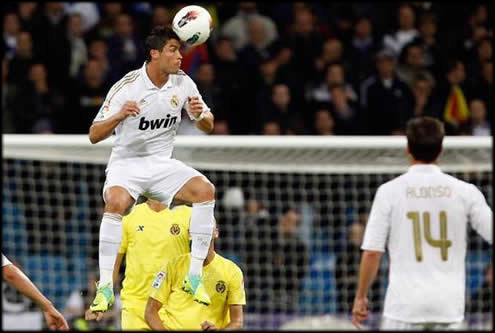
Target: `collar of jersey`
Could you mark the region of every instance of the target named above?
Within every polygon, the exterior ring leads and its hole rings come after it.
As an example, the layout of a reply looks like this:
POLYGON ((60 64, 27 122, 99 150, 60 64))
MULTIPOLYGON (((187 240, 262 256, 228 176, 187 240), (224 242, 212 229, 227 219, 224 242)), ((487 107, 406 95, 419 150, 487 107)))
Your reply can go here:
POLYGON ((145 85, 147 89, 151 89, 152 90, 156 89, 160 90, 164 90, 172 87, 172 82, 170 75, 168 80, 163 87, 159 89, 159 88, 154 85, 148 76, 147 72, 146 71, 146 61, 145 61, 141 69, 143 80, 144 78, 145 85))
POLYGON ((410 166, 408 170, 410 172, 433 173, 440 172, 441 172, 441 170, 439 166, 434 164, 416 164, 411 166, 410 166))

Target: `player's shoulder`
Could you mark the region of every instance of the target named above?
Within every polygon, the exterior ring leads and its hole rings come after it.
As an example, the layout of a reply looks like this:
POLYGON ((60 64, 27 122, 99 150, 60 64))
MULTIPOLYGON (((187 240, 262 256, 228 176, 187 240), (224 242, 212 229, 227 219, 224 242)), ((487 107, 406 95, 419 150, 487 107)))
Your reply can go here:
POLYGON ((190 217, 192 213, 192 207, 190 207, 186 205, 181 205, 174 207, 170 210, 172 214, 173 214, 182 218, 189 220, 190 217))
POLYGON ((181 70, 180 69, 177 73, 173 74, 171 74, 172 82, 175 84, 173 85, 182 86, 188 86, 194 84, 194 82, 190 76, 188 74, 181 70))
POLYGON ((242 271, 238 264, 234 262, 234 261, 223 256, 217 253, 216 255, 218 255, 219 259, 219 263, 222 265, 224 270, 230 272, 229 275, 235 276, 236 275, 242 275, 242 271))

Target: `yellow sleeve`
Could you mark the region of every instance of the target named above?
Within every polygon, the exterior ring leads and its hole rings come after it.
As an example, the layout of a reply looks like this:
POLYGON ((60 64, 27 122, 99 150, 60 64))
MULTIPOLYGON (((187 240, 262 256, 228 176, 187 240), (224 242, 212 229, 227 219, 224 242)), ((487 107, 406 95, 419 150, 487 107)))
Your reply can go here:
POLYGON ((172 267, 169 262, 166 267, 161 269, 156 275, 152 283, 150 290, 149 296, 159 301, 164 305, 167 301, 169 296, 172 289, 173 272, 171 270, 172 267))
POLYGON ((122 236, 121 243, 119 248, 118 253, 122 254, 126 253, 128 244, 128 226, 130 223, 130 215, 126 216, 122 219, 122 236))
POLYGON ((232 262, 233 268, 233 273, 228 290, 227 301, 229 305, 245 305, 246 303, 245 289, 244 288, 243 274, 240 268, 232 262))

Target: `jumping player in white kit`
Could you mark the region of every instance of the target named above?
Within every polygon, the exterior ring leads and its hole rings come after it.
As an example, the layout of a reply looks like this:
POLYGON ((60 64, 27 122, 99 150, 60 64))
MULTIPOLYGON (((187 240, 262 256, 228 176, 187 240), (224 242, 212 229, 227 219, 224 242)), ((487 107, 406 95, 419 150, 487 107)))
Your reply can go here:
POLYGON ((210 300, 204 288, 202 280, 202 266, 208 252, 214 227, 215 187, 205 176, 180 161, 171 158, 175 136, 181 120, 181 112, 183 107, 200 130, 209 133, 213 130, 214 117, 200 95, 196 85, 188 75, 181 71, 180 39, 171 29, 159 26, 154 28, 145 41, 147 59, 141 68, 128 73, 110 89, 102 106, 95 118, 89 132, 90 141, 94 144, 105 139, 115 133, 115 143, 106 170, 106 179, 103 189, 103 196, 105 204, 99 235, 99 260, 100 278, 96 296, 89 310, 95 312, 104 312, 113 304, 114 298, 112 276, 114 265, 122 236, 122 217, 129 212, 140 194, 160 201, 169 207, 173 199, 192 203, 192 213, 190 227, 192 242, 191 252, 192 258, 188 276, 184 277, 184 289, 201 302, 209 304, 210 300))
POLYGON ((386 292, 381 330, 423 330, 428 329, 441 330, 460 329, 464 318, 465 304, 465 262, 467 242, 467 226, 468 222, 487 242, 492 243, 492 211, 480 190, 473 185, 442 172, 437 163, 442 147, 444 128, 440 121, 429 117, 421 117, 410 120, 407 125, 407 149, 410 165, 406 173, 380 186, 376 193, 367 225, 362 245, 363 252, 360 267, 358 287, 352 312, 352 322, 357 328, 368 316, 366 295, 376 276, 382 254, 387 246, 390 259, 389 284, 386 292))

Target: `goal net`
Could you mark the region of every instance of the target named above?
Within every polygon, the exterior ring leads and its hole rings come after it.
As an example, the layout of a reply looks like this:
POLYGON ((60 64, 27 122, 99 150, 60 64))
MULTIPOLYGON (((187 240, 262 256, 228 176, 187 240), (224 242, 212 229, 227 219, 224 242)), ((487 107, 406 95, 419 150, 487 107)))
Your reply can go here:
MULTIPOLYGON (((244 273, 247 298, 245 325, 247 329, 344 329, 350 327, 348 321, 355 289, 364 227, 377 187, 407 170, 405 137, 291 137, 222 136, 200 137, 178 136, 174 156, 202 172, 215 184, 217 191, 216 217, 221 232, 216 246, 220 253, 238 263, 244 273)), ((71 291, 85 288, 89 274, 97 269, 99 225, 103 206, 101 193, 105 177, 104 171, 112 145, 112 138, 95 145, 89 143, 87 136, 59 135, 3 135, 3 251, 25 271, 58 308, 63 309, 71 291)), ((492 207, 492 138, 448 137, 444 141, 444 152, 440 161, 443 170, 478 187, 492 207)), ((470 229, 467 258, 466 325, 470 328, 491 328, 491 298, 485 295, 485 275, 491 259, 491 247, 470 229)), ((371 319, 365 324, 375 329, 379 323, 388 274, 386 255, 370 294, 371 319)))

